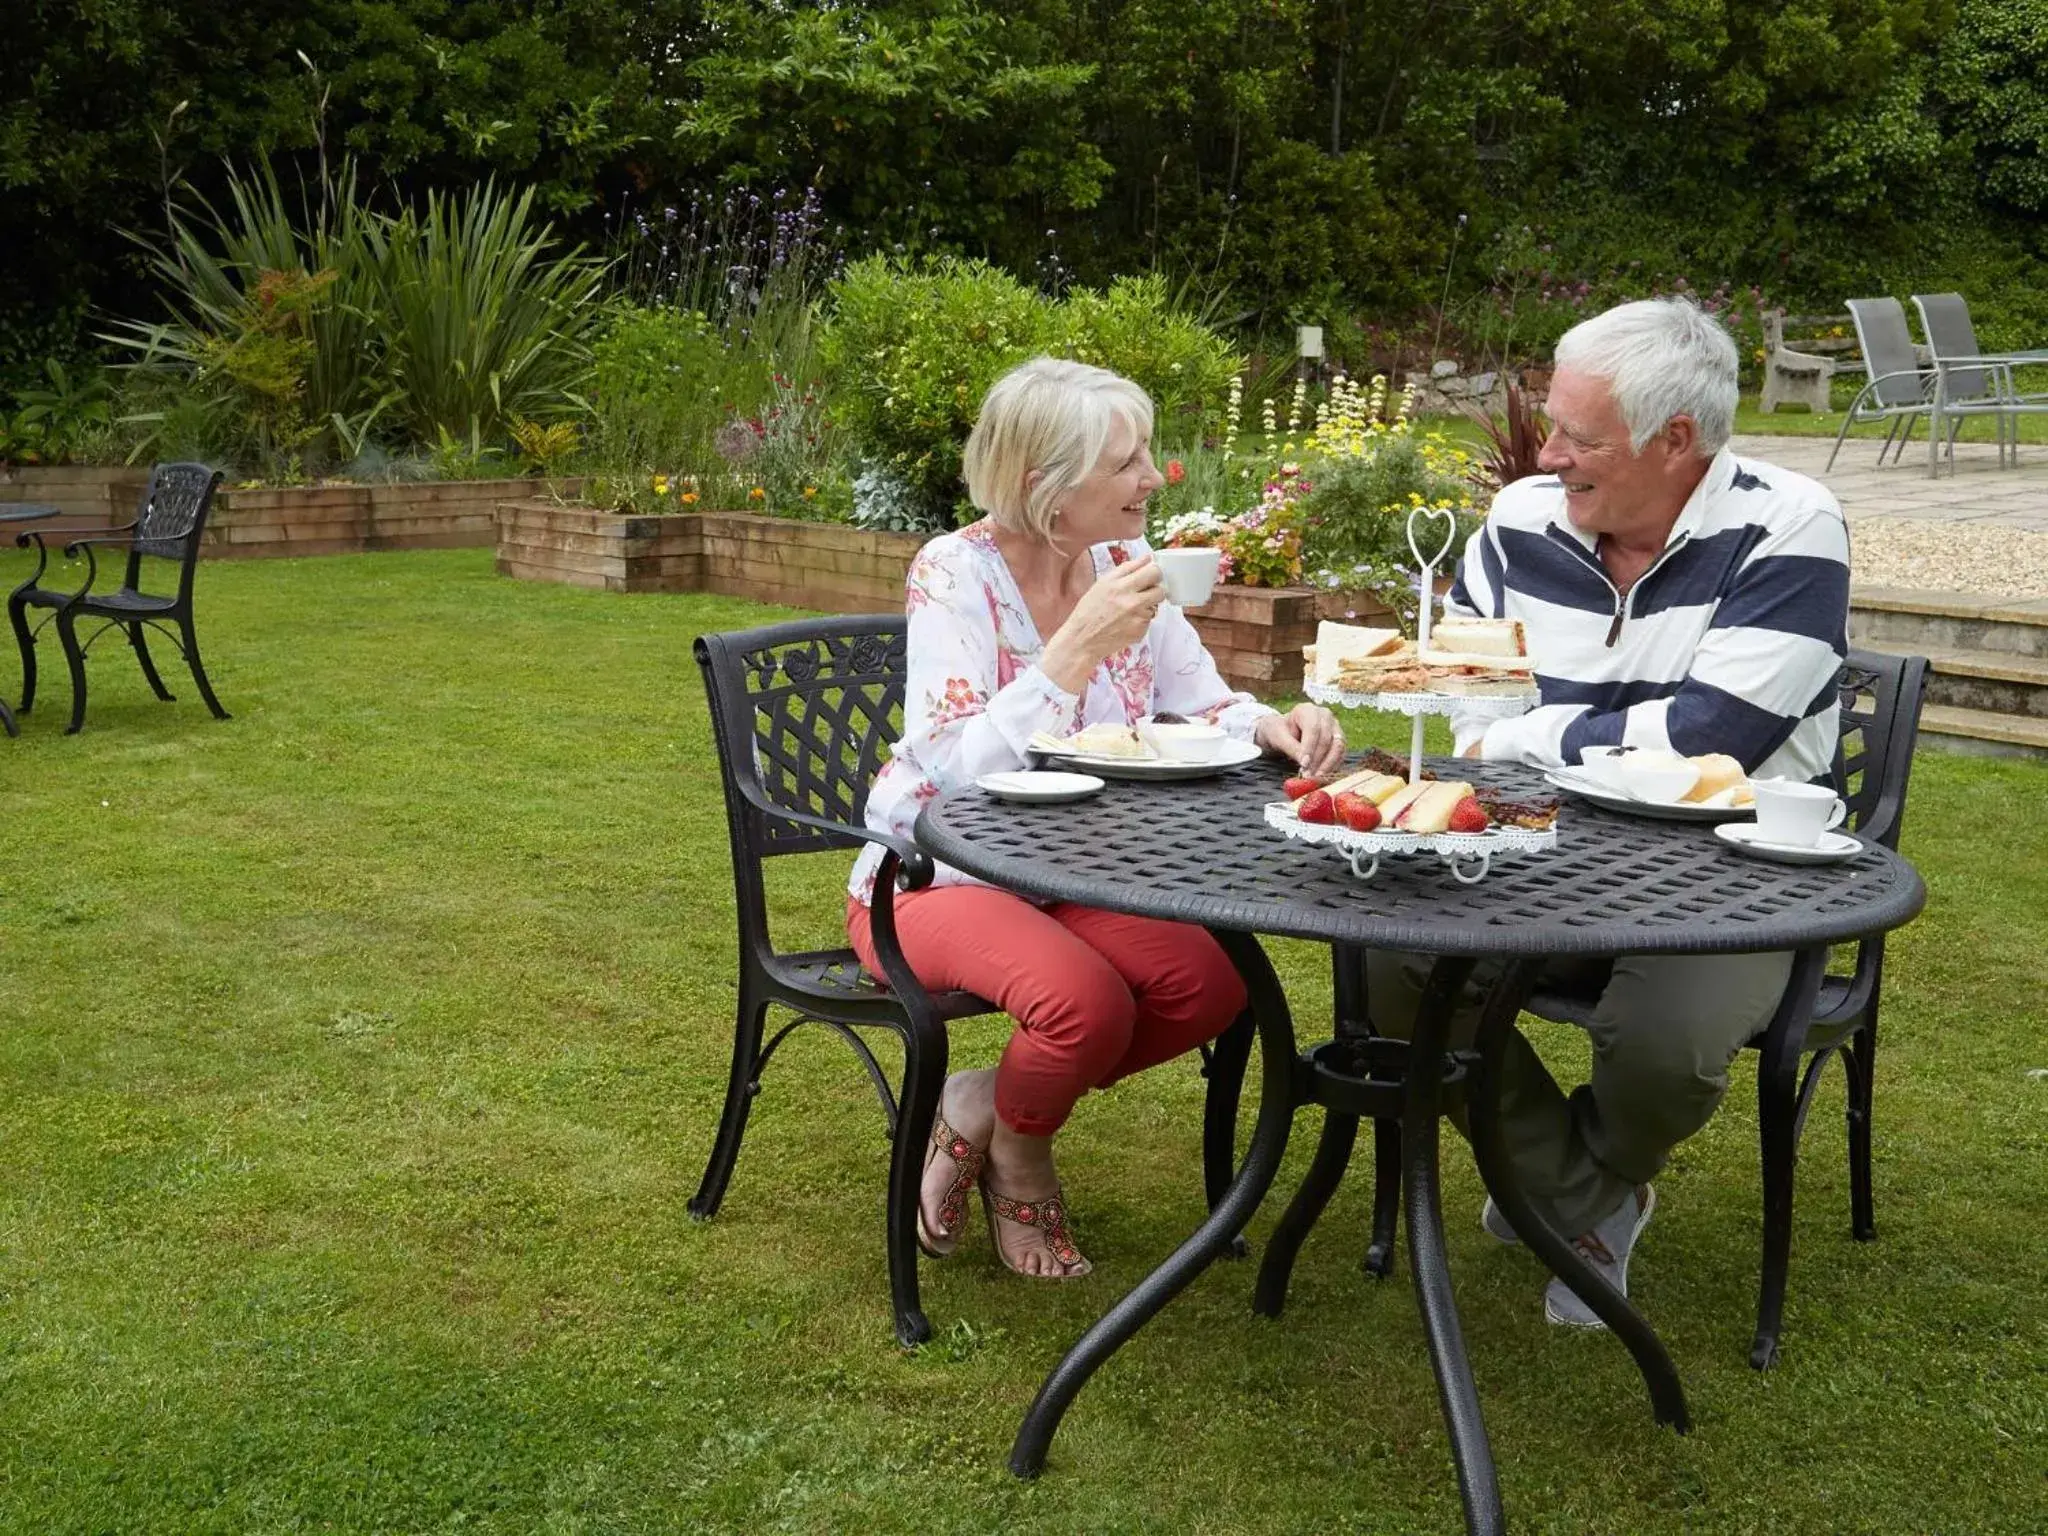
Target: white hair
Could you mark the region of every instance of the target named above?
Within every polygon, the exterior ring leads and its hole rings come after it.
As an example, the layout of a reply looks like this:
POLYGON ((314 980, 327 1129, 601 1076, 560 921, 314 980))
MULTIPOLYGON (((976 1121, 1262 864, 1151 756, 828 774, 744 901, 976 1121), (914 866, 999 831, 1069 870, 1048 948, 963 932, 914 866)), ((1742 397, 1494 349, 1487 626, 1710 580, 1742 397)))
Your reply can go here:
POLYGON ((1041 356, 1023 363, 998 379, 987 395, 964 449, 963 472, 971 502, 1002 527, 1049 542, 1060 502, 1097 466, 1117 421, 1129 423, 1142 443, 1150 438, 1154 417, 1152 401, 1140 386, 1108 370, 1081 363, 1041 356), (1027 476, 1035 469, 1041 476, 1027 488, 1027 476))
POLYGON ((1630 435, 1632 451, 1639 452, 1674 416, 1688 416, 1695 425, 1700 456, 1712 457, 1731 436, 1739 396, 1737 347, 1724 328, 1688 298, 1640 300, 1620 305, 1573 327, 1556 343, 1555 366, 1606 380, 1630 435))

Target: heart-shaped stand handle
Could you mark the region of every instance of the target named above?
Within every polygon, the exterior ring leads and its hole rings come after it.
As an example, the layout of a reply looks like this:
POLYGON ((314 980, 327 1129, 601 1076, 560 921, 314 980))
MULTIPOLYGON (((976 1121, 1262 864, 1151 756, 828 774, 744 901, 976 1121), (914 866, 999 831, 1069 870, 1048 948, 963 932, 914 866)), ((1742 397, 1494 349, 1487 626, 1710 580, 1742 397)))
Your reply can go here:
POLYGON ((1431 574, 1449 553, 1456 536, 1457 522, 1455 512, 1442 508, 1417 507, 1410 512, 1407 521, 1407 542, 1419 566, 1427 574, 1431 574), (1428 525, 1437 518, 1443 522, 1442 542, 1433 556, 1424 557, 1418 542, 1420 536, 1432 531, 1428 525))
POLYGON ((1436 567, 1450 552, 1456 536, 1457 522, 1454 512, 1441 508, 1417 507, 1409 512, 1406 528, 1408 544, 1417 561, 1419 573, 1418 594, 1417 641, 1419 649, 1427 649, 1429 644, 1434 593, 1434 576, 1436 567), (1435 520, 1441 520, 1443 527, 1442 541, 1434 556, 1425 557, 1418 540, 1434 532, 1430 525, 1435 520))

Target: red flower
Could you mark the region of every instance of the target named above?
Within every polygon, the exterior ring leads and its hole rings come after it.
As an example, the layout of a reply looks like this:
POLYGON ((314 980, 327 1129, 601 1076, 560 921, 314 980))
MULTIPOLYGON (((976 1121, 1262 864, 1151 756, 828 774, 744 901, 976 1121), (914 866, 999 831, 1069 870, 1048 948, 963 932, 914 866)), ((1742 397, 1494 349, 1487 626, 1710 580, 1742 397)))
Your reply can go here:
POLYGON ((1181 460, 1173 459, 1168 461, 1165 471, 1166 479, 1169 484, 1179 484, 1183 482, 1186 476, 1186 470, 1181 460))

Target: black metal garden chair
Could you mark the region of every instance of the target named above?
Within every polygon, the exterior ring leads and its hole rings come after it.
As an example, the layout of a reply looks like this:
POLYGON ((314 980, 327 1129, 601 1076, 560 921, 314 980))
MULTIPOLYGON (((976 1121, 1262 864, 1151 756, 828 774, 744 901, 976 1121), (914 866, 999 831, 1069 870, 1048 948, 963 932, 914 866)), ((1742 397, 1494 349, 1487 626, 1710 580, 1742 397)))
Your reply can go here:
MULTIPOLYGON (((1870 1127, 1885 940, 1880 936, 1857 944, 1851 972, 1825 976, 1810 1015, 1782 1005, 1768 1027, 1747 1043, 1759 1053, 1758 1090, 1764 1213, 1759 1303, 1750 1364, 1766 1370, 1776 1359, 1789 1266, 1795 1161, 1807 1113, 1826 1063, 1840 1052, 1846 1072, 1852 1237, 1863 1242, 1874 1238, 1870 1127)), ((1849 809, 1848 826, 1868 840, 1897 849, 1928 666, 1926 659, 1852 650, 1838 676, 1842 726, 1832 776, 1849 809)), ((1397 1121, 1375 1120, 1375 1185, 1372 1230, 1364 1261, 1366 1270, 1383 1277, 1392 1269, 1400 1193, 1401 1144, 1397 1121)), ((1369 1031, 1363 954, 1339 952, 1333 957, 1335 1010, 1340 1030, 1369 1031)), ((1349 1128, 1331 1125, 1308 1178, 1320 1201, 1327 1201, 1350 1153, 1349 1128)), ((1538 990, 1525 1006, 1528 1013, 1557 1022, 1584 1023, 1598 995, 1538 990)), ((1298 1235, 1275 1232, 1276 1250, 1260 1280, 1268 1311, 1275 1312, 1298 1235)))
MULTIPOLYGON (((698 638, 693 651, 703 671, 726 804, 739 940, 739 981, 731 1070, 717 1137, 689 1213, 702 1221, 716 1215, 731 1178, 763 1071, 783 1040, 802 1023, 820 1023, 847 1041, 862 1062, 881 1102, 893 1141, 884 1224, 896 1335, 908 1347, 931 1335, 919 1298, 915 1220, 927 1136, 948 1069, 948 1021, 999 1011, 973 993, 927 993, 905 963, 894 931, 894 896, 929 885, 935 866, 912 842, 868 829, 862 819, 869 789, 900 732, 905 669, 905 619, 894 616, 811 619, 698 638), (866 976, 851 948, 788 952, 773 947, 762 864, 774 856, 858 848, 866 841, 885 848, 872 905, 871 931, 888 985, 866 976), (903 1073, 896 1091, 864 1035, 876 1029, 896 1035, 904 1051, 903 1073), (774 1006, 796 1017, 771 1037, 765 1027, 774 1006)), ((1221 1070, 1210 1070, 1209 1113, 1204 1136, 1206 1189, 1212 1202, 1220 1197, 1234 1170, 1235 1113, 1252 1031, 1248 1015, 1217 1043, 1221 1070)))
POLYGON ((36 635, 53 621, 65 655, 72 687, 72 714, 66 733, 77 733, 83 726, 87 696, 85 659, 93 643, 110 628, 122 629, 154 694, 162 701, 173 700, 154 664, 143 631, 153 626, 178 644, 204 702, 216 718, 230 718, 214 693, 202 663, 193 618, 193 585, 202 532, 222 474, 200 463, 165 463, 154 467, 131 524, 69 541, 63 550, 67 558, 86 557, 86 580, 73 591, 41 584, 50 562, 45 536, 62 536, 57 530, 30 529, 16 536, 17 546, 37 549, 37 568, 8 598, 8 614, 20 650, 23 684, 20 713, 31 710, 37 686, 36 635), (98 548, 120 546, 128 552, 119 589, 95 591, 98 548), (175 562, 176 592, 166 596, 141 590, 144 556, 175 562), (82 644, 76 631, 80 619, 105 621, 82 644), (51 610, 31 627, 28 609, 51 610))

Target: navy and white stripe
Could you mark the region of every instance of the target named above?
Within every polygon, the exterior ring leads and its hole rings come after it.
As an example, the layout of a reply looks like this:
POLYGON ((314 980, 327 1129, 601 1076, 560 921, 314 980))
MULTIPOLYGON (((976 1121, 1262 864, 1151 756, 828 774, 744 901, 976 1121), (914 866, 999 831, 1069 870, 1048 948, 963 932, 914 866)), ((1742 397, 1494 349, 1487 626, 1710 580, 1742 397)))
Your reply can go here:
POLYGON ((1849 574, 1847 529, 1833 494, 1813 480, 1765 463, 1739 461, 1724 447, 1679 516, 1663 554, 1623 600, 1597 557, 1594 538, 1575 529, 1566 516, 1562 483, 1554 477, 1527 478, 1504 489, 1466 550, 1445 605, 1446 613, 1517 618, 1525 625, 1541 695, 1540 706, 1515 720, 1453 719, 1460 751, 1484 734, 1484 756, 1551 766, 1578 762, 1585 747, 1607 744, 1670 748, 1685 755, 1728 752, 1754 776, 1816 779, 1829 773, 1839 725, 1834 679, 1847 649, 1849 574))

